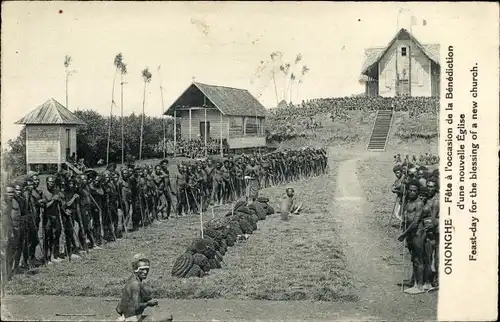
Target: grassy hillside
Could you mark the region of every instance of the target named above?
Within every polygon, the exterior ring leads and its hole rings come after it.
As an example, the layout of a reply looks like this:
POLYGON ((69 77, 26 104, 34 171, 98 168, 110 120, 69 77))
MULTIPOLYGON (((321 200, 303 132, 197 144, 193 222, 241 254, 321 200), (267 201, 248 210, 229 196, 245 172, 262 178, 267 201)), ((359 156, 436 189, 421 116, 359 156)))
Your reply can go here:
MULTIPOLYGON (((298 148, 306 146, 340 146, 348 148, 357 146, 362 147, 366 147, 370 138, 376 115, 376 111, 347 111, 347 119, 332 121, 329 116, 329 113, 319 113, 313 117, 312 122, 317 124, 316 127, 307 128, 303 124, 311 122, 309 118, 303 118, 298 117, 287 125, 295 132, 299 133, 296 137, 287 139, 280 142, 273 142, 281 148, 298 148)), ((432 147, 431 150, 437 147, 438 128, 437 127, 437 116, 429 113, 425 113, 410 118, 409 112, 395 112, 387 149, 396 148, 406 145, 432 147)))

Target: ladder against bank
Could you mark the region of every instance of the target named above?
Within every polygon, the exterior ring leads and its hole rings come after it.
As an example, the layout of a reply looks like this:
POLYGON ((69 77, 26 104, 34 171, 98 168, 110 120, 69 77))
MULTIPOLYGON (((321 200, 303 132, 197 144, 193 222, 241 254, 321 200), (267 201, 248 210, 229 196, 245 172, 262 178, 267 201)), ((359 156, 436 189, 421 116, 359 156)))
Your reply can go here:
POLYGON ((393 109, 387 110, 378 110, 377 114, 368 145, 367 149, 370 151, 385 151, 391 127, 393 116, 393 109))

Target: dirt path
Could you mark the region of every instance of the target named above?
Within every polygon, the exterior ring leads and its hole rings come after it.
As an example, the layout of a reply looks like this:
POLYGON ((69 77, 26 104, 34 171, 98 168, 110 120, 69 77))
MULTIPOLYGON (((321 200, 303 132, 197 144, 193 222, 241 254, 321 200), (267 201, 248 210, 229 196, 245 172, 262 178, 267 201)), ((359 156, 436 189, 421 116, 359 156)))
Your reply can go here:
MULTIPOLYGON (((339 170, 338 186, 334 203, 336 217, 341 225, 345 244, 344 250, 354 276, 363 312, 377 320, 427 320, 436 318, 436 294, 408 295, 400 292, 400 288, 396 284, 401 281, 403 274, 401 262, 388 262, 387 258, 401 258, 402 248, 401 244, 385 235, 376 223, 372 210, 373 205, 367 203, 361 186, 357 177, 357 161, 363 158, 354 158, 341 163, 339 170)), ((409 275, 410 266, 407 259, 405 275, 409 275)))
MULTIPOLYGON (((172 313, 176 321, 245 320, 316 320, 343 321, 389 320, 394 321, 407 320, 435 320, 437 303, 436 294, 409 295, 402 293, 396 283, 400 281, 403 273, 400 266, 387 262, 386 258, 400 257, 402 247, 397 242, 386 237, 374 220, 371 209, 374 205, 367 203, 357 177, 357 161, 360 157, 340 162, 335 197, 331 201, 332 215, 336 222, 340 236, 343 240, 349 268, 353 273, 359 301, 355 302, 266 301, 210 300, 160 300, 160 307, 148 313, 154 318, 172 313)), ((79 297, 31 296, 10 296, 3 299, 2 316, 5 308, 12 313, 16 312, 13 318, 30 320, 38 319, 42 316, 51 320, 115 320, 117 315, 112 311, 118 300, 110 299, 79 297), (54 307, 59 313, 94 314, 93 316, 65 317, 55 316, 54 307)), ((325 197, 333 195, 326 192, 325 197)))

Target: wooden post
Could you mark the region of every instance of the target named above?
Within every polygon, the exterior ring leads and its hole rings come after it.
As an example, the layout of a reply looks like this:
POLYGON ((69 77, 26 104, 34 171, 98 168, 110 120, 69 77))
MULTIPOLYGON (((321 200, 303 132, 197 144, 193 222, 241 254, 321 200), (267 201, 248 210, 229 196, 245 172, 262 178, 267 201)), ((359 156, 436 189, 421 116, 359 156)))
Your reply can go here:
POLYGON ((123 74, 121 74, 121 97, 120 101, 121 105, 121 155, 122 165, 126 164, 125 163, 124 148, 124 125, 123 106, 123 84, 124 86, 123 78, 123 74))
POLYGON ((28 127, 29 126, 25 125, 25 134, 26 132, 25 146, 26 164, 26 168, 27 174, 29 173, 30 169, 28 153, 28 127))
POLYGON ((200 201, 200 226, 201 236, 202 240, 204 238, 204 234, 203 219, 203 199, 201 196, 200 201))
POLYGON ((192 138, 192 112, 190 107, 189 109, 189 140, 193 139, 192 138))
POLYGON ((58 133, 58 142, 59 140, 58 147, 58 173, 61 169, 61 161, 62 163, 61 156, 61 130, 63 128, 59 126, 58 133))
POLYGON ((177 134, 177 127, 176 108, 174 107, 173 119, 174 135, 174 157, 176 157, 176 152, 177 134))
POLYGON ((411 59, 412 61, 411 52, 411 40, 412 42, 411 34, 412 26, 411 28, 412 22, 410 25, 410 39, 408 44, 408 48, 409 66, 409 74, 408 79, 409 87, 408 91, 410 98, 412 95, 412 64, 411 59))
POLYGON ((222 131, 223 125, 223 115, 221 111, 220 116, 220 156, 223 157, 223 129, 222 131))
POLYGON ((204 112, 204 136, 205 154, 205 159, 207 156, 207 111, 205 107, 204 112))

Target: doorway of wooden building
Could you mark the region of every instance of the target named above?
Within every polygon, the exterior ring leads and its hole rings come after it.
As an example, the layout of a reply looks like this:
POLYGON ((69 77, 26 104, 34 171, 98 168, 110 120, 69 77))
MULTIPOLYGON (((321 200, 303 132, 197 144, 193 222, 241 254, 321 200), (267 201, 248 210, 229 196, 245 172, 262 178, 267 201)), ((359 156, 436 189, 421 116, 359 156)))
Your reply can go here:
MULTIPOLYGON (((204 141, 205 139, 205 122, 203 121, 201 121, 200 124, 200 132, 201 140, 204 141)), ((210 138, 210 122, 206 122, 206 134, 207 140, 210 138)))
POLYGON ((69 160, 70 158, 71 150, 71 133, 70 129, 66 129, 65 132, 65 140, 64 140, 66 147, 65 145, 65 150, 66 160, 69 160))
POLYGON ((398 85, 397 88, 397 95, 400 96, 406 96, 410 94, 409 85, 409 81, 407 80, 400 80, 398 85))

